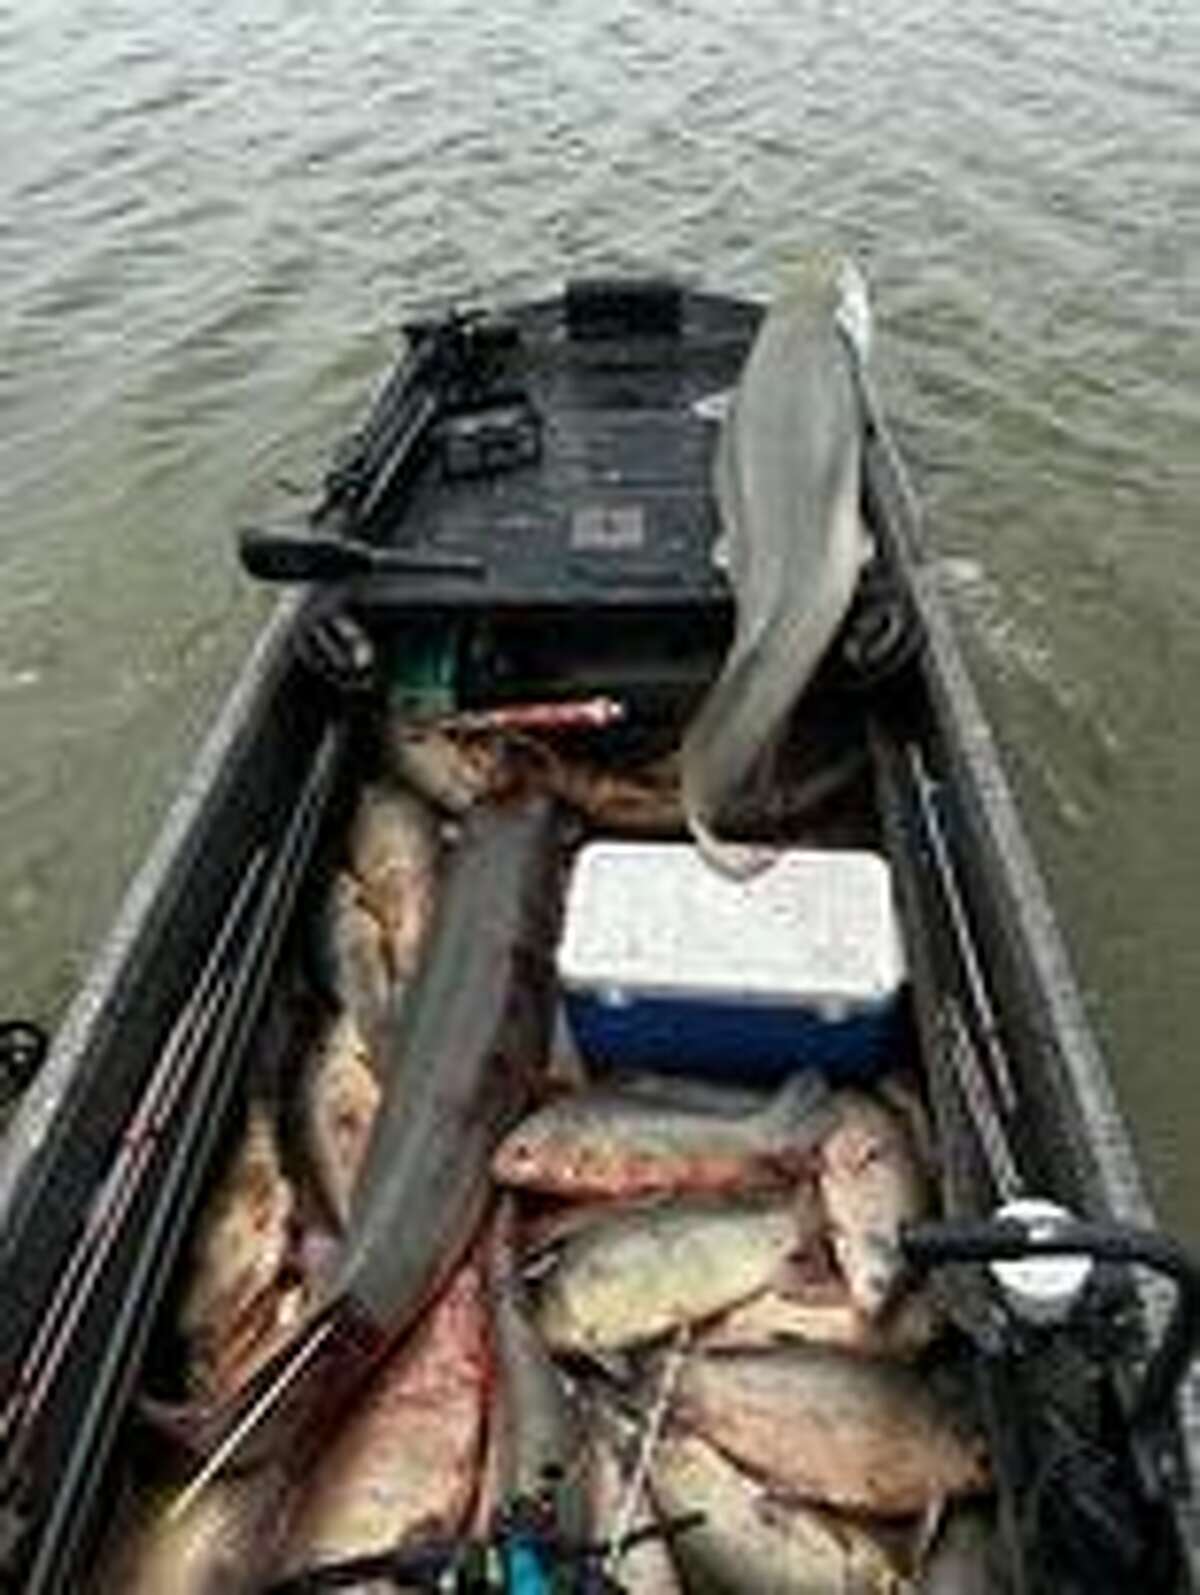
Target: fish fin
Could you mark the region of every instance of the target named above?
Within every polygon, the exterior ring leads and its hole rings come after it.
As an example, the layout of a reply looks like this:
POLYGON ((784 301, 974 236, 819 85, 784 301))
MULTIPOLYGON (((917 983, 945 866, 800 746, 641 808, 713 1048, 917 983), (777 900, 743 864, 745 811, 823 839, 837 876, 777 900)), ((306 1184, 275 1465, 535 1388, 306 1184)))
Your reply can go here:
POLYGON ((795 1229, 789 1256, 795 1269, 796 1261, 812 1251, 825 1234, 826 1216, 817 1183, 811 1179, 798 1181, 793 1192, 793 1214, 795 1229))
POLYGON ((806 1250, 785 1259, 774 1273, 767 1288, 782 1298, 812 1305, 832 1305, 850 1301, 842 1275, 837 1272, 832 1260, 821 1251, 806 1250))
POLYGON ((923 1101, 916 1080, 891 1072, 876 1084, 876 1094, 901 1121, 903 1132, 924 1176, 931 1179, 941 1164, 928 1109, 923 1101))
POLYGON ((833 1094, 823 1074, 814 1069, 805 1068, 790 1075, 764 1110, 770 1122, 790 1138, 794 1135, 800 1145, 814 1144, 823 1137, 833 1123, 833 1094))

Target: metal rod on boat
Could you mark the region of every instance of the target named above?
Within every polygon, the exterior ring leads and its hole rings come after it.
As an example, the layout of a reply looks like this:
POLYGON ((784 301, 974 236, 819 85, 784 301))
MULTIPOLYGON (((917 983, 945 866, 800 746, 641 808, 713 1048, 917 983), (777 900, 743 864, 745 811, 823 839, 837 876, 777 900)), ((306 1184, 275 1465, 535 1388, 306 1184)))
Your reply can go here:
MULTIPOLYGON (((943 1145, 953 1146, 959 1130, 952 1100, 961 1100, 995 1194, 1007 1201, 1022 1193, 1023 1179, 992 1084, 982 1063, 963 1001, 983 1007, 973 1015, 975 1026, 991 1036, 993 1046, 1002 1052, 980 959, 972 944, 965 958, 959 938, 971 938, 965 907, 953 873, 953 863, 931 791, 933 784, 916 746, 900 742, 877 716, 870 718, 869 737, 878 783, 882 817, 897 870, 897 890, 913 931, 912 978, 923 1038, 930 1055, 933 1104, 943 1145), (951 913, 948 892, 957 904, 957 913, 951 913), (967 980, 968 968, 975 972, 975 981, 967 980), (919 781, 927 788, 922 802, 919 781)), ((951 1192, 949 1211, 978 1207, 964 1187, 951 1192)))
POLYGON ((198 1064, 192 1089, 178 1117, 183 1120, 163 1165, 145 1232, 145 1242, 109 1330, 109 1337, 76 1420, 73 1444, 40 1527, 40 1536, 24 1588, 31 1595, 62 1589, 62 1568, 71 1566, 134 1373, 151 1328, 151 1314, 165 1288, 199 1182, 237 1078, 236 1066, 264 999, 325 808, 340 769, 346 734, 344 724, 327 725, 316 747, 282 839, 268 862, 244 936, 240 938, 228 989, 198 1064))
POLYGON ((1018 1197, 1023 1189, 1023 1183, 1009 1141, 991 1098, 989 1089, 959 1004, 950 996, 942 1002, 941 1022, 946 1049, 976 1127, 991 1177, 998 1193, 1006 1202, 1018 1197))
POLYGON ((1010 1065, 999 1032, 981 963, 974 940, 939 809, 936 785, 930 777, 920 747, 911 742, 906 749, 914 791, 920 810, 924 834, 943 894, 964 976, 981 1039, 1002 1104, 1009 1113, 1016 1109, 1017 1099, 1010 1065))
POLYGON ((246 868, 197 985, 178 1014, 144 1096, 124 1132, 120 1148, 86 1218, 83 1233, 68 1261, 38 1332, 24 1360, 13 1397, 0 1418, 0 1436, 11 1459, 19 1449, 20 1434, 29 1430, 62 1362, 96 1281, 100 1278, 118 1228, 136 1195, 137 1181, 207 1039, 227 982, 226 964, 230 949, 244 923, 265 855, 260 849, 246 868))
POLYGON ((357 513, 361 520, 368 520, 394 486, 402 471, 413 456, 419 442, 437 419, 440 409, 440 397, 435 393, 426 393, 418 397, 412 414, 407 417, 394 438, 388 441, 386 452, 382 452, 367 478, 368 485, 357 513))
POLYGON ((254 1403, 170 1505, 167 1515, 170 1522, 182 1517, 207 1486, 217 1475, 285 1392, 299 1377, 334 1329, 334 1319, 330 1317, 320 1324, 301 1344, 278 1375, 254 1403))

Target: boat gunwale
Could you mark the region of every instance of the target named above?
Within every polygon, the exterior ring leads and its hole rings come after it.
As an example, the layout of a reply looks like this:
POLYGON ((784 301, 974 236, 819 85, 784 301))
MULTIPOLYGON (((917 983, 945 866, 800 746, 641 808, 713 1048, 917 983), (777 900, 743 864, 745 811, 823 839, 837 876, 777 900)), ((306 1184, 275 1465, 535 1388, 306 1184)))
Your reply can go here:
MULTIPOLYGON (((105 1128, 87 1119, 104 1087, 95 1077, 136 1002, 138 985, 154 955, 154 947, 203 871, 206 833, 214 828, 225 792, 233 790, 246 759, 278 705, 278 694, 291 665, 292 637, 304 595, 291 593, 280 600, 259 631, 162 822, 149 851, 130 881, 115 917, 61 1023, 42 1069, 23 1095, 0 1143, 0 1284, 7 1307, 0 1344, 0 1397, 13 1377, 40 1303, 79 1233, 94 1192, 122 1132, 126 1115, 105 1128), (75 1213, 61 1211, 53 1199, 57 1165, 64 1148, 89 1141, 92 1169, 68 1171, 72 1188, 81 1192, 75 1213), (19 1265, 31 1256, 38 1262, 38 1278, 30 1281, 19 1265)), ((138 1080, 126 1083, 132 1111, 178 1007, 168 1002, 158 1036, 144 1040, 145 1063, 138 1080)))
MULTIPOLYGON (((1000 896, 999 913, 1008 927, 1020 977, 1050 1020, 1038 1028, 1042 1052, 1054 1069, 1045 1083, 1058 1094, 1065 1123, 1076 1117, 1084 1130, 1073 1138, 1075 1159, 1082 1158, 1090 1211, 1085 1215, 1149 1229, 1159 1226, 1109 1070, 1088 1016, 1061 925, 1053 907, 1044 873, 1033 850, 994 733, 970 674, 940 582, 940 564, 929 550, 907 471, 884 418, 870 379, 863 384, 868 426, 879 446, 897 533, 897 551, 904 565, 924 635, 922 666, 957 795, 968 797, 967 813, 991 891, 1000 896)), ((1193 1369, 1180 1392, 1177 1407, 1184 1468, 1194 1476, 1200 1455, 1200 1367, 1193 1369)), ((1200 1587, 1200 1500, 1183 1479, 1184 1491, 1172 1500, 1192 1586, 1200 1587)), ((1172 1286, 1154 1276, 1139 1274, 1134 1280, 1147 1328, 1156 1339, 1163 1334, 1175 1302, 1172 1286)))

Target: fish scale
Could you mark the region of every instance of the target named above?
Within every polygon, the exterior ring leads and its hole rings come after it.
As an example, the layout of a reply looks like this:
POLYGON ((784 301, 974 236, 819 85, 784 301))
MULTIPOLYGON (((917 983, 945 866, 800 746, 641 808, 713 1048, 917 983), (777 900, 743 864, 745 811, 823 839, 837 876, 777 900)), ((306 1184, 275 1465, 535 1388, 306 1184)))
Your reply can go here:
POLYGON ((557 1351, 611 1351, 653 1340, 681 1324, 701 1321, 758 1293, 783 1266, 790 1254, 815 1239, 820 1223, 819 1207, 810 1188, 781 1197, 719 1202, 695 1198, 617 1214, 597 1222, 566 1241, 557 1263, 544 1282, 538 1300, 538 1323, 550 1346, 557 1351))
POLYGON ((463 1257, 484 1218, 491 1192, 487 1169, 495 1147, 524 1111, 533 1081, 546 1056, 552 1011, 552 950, 558 915, 559 818, 552 801, 533 797, 516 805, 479 808, 467 821, 429 936, 428 945, 384 1059, 385 1089, 349 1214, 346 1245, 325 1296, 291 1346, 260 1370, 236 1402, 209 1416, 198 1444, 207 1458, 178 1500, 181 1511, 218 1471, 236 1459, 307 1441, 334 1421, 374 1365, 417 1319, 463 1257))
POLYGON ((933 1392, 925 1377, 906 1366, 816 1346, 790 1346, 765 1351, 696 1356, 682 1370, 677 1389, 677 1413, 731 1458, 777 1488, 797 1497, 886 1517, 920 1513, 947 1497, 987 1489, 989 1478, 984 1447, 933 1392))
POLYGON ((457 1533, 471 1505, 483 1433, 485 1390, 489 1370, 487 1313, 480 1262, 473 1257, 460 1269, 414 1335, 378 1372, 312 1472, 289 1532, 283 1571, 291 1574, 324 1561, 335 1562, 390 1549, 411 1538, 457 1533))
POLYGON ((652 1469, 652 1491, 663 1515, 702 1512, 702 1524, 679 1538, 679 1557, 689 1576, 698 1575, 705 1589, 737 1590, 744 1595, 905 1595, 908 1587, 881 1548, 857 1525, 801 1505, 779 1502, 700 1437, 675 1430, 664 1436, 652 1469))
POLYGON ((817 256, 792 275, 762 324, 723 426, 716 460, 715 481, 736 604, 735 637, 720 675, 689 725, 683 745, 682 782, 688 824, 710 862, 730 875, 744 875, 766 865, 756 850, 723 843, 716 834, 724 812, 773 745, 849 609, 868 546, 860 519, 861 411, 848 354, 835 318, 844 292, 844 264, 817 256))
POLYGON ((829 1094, 820 1075, 803 1072, 784 1085, 774 1099, 752 1111, 728 1116, 602 1088, 582 1091, 549 1105, 522 1122, 499 1147, 492 1163, 493 1176, 501 1183, 569 1197, 634 1197, 674 1191, 744 1191, 759 1187, 786 1184, 802 1172, 829 1121, 826 1110, 829 1094))

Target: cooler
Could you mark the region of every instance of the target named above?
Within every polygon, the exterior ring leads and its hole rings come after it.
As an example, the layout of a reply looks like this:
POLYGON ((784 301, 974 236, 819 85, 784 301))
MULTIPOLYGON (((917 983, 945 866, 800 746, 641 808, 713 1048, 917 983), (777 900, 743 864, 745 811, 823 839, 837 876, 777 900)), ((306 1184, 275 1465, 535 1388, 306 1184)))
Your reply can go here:
POLYGON ((712 870, 693 845, 597 841, 580 850, 570 884, 558 963, 567 1017, 580 1052, 592 1069, 638 1068, 772 1082, 801 1067, 819 1067, 834 1078, 867 1078, 885 1065, 896 1041, 905 969, 888 865, 878 854, 853 850, 780 850, 770 868, 748 881, 733 881, 712 870))

